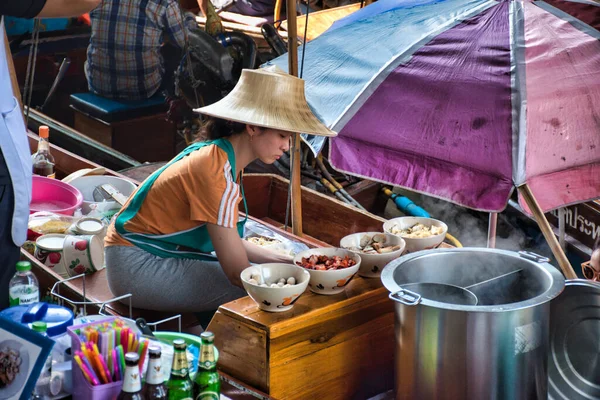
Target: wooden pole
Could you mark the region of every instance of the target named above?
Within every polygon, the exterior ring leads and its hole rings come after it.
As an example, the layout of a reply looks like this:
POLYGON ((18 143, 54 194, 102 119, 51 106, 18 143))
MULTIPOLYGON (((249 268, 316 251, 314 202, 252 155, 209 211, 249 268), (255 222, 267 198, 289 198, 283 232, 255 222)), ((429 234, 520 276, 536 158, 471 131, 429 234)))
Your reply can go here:
POLYGON ((577 279, 577 276, 569 262, 564 252, 555 236, 549 223, 530 189, 527 184, 518 187, 519 192, 527 204, 538 224, 545 238, 558 262, 561 269, 566 279, 577 279))
MULTIPOLYGON (((299 133, 295 133, 292 138, 292 144, 290 149, 291 163, 291 204, 292 232, 298 236, 302 236, 302 218, 301 195, 301 139, 299 133)), ((297 27, 296 4, 295 0, 286 0, 286 8, 288 27, 288 62, 289 74, 298 77, 297 27)))

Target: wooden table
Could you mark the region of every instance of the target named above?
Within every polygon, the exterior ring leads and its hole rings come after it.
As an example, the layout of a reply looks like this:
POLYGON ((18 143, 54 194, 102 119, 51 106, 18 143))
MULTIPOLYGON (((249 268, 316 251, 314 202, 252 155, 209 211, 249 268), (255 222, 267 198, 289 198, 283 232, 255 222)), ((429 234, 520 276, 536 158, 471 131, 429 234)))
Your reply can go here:
POLYGON ((255 302, 247 297, 226 304, 220 307, 207 329, 215 333, 215 342, 220 351, 219 369, 278 399, 311 399, 315 398, 340 399, 365 399, 393 388, 394 306, 380 280, 355 277, 342 293, 330 296, 318 295, 308 291, 302 295, 291 310, 283 313, 270 313, 259 310, 255 302))

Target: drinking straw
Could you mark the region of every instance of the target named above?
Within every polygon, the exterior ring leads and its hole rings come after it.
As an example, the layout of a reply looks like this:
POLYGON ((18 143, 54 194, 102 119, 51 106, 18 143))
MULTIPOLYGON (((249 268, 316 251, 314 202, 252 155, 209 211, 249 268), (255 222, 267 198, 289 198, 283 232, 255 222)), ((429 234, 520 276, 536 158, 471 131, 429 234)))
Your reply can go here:
POLYGON ((95 364, 97 365, 98 371, 104 383, 109 383, 109 379, 106 374, 105 367, 103 360, 100 354, 99 353, 97 345, 94 342, 93 346, 93 350, 92 355, 94 359, 95 364))
POLYGON ((121 379, 119 367, 119 363, 117 361, 117 351, 118 350, 114 349, 112 351, 112 359, 115 377, 115 381, 120 381, 121 379))
POLYGON ((146 351, 148 347, 149 343, 149 341, 140 339, 140 345, 138 350, 138 354, 140 358, 139 365, 139 369, 141 374, 143 371, 143 367, 146 355, 146 351))
POLYGON ((119 345, 118 350, 119 360, 120 364, 119 365, 121 373, 122 371, 122 376, 124 376, 125 370, 125 363, 123 347, 119 345))
POLYGON ((115 331, 115 347, 116 347, 121 344, 121 328, 116 328, 115 331))
POLYGON ((78 355, 75 355, 74 358, 77 363, 79 366, 84 376, 88 381, 90 384, 94 385, 94 386, 99 384, 99 383, 92 375, 87 366, 82 363, 82 361, 78 355))
POLYGON ((107 383, 111 383, 112 382, 112 378, 109 370, 103 356, 101 355, 97 355, 98 358, 103 369, 103 373, 105 377, 106 375, 107 381, 107 383))
POLYGON ((99 384, 99 380, 90 362, 86 356, 81 352, 76 350, 76 354, 88 369, 88 371, 93 381, 98 382, 95 384, 99 384))
POLYGON ((134 339, 133 341, 134 337, 133 332, 128 332, 128 343, 127 341, 129 348, 128 346, 128 351, 134 351, 133 349, 134 339))

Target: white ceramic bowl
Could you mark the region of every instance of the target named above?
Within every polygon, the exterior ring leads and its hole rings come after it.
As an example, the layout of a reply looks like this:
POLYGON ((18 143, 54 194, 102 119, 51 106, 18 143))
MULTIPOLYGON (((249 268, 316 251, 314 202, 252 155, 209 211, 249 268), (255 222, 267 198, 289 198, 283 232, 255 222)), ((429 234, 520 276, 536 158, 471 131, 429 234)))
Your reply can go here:
POLYGON ((332 270, 318 270, 306 269, 310 275, 309 289, 314 293, 326 295, 333 295, 343 292, 356 273, 359 269, 361 264, 361 256, 348 250, 339 248, 315 248, 299 252, 294 258, 294 263, 300 262, 303 257, 307 258, 313 255, 322 255, 330 257, 336 256, 343 257, 348 256, 356 262, 354 266, 342 269, 332 270))
POLYGON ((384 246, 400 246, 400 249, 388 253, 368 254, 359 251, 349 250, 359 255, 361 259, 360 267, 357 274, 364 277, 379 277, 381 274, 381 270, 391 261, 401 256, 405 249, 406 245, 405 240, 400 237, 389 233, 373 232, 362 232, 360 233, 356 233, 346 236, 340 240, 340 247, 347 249, 351 247, 360 247, 360 240, 366 235, 372 236, 378 234, 385 236, 384 246))
MULTIPOLYGON (((117 177, 105 175, 100 176, 85 176, 74 179, 69 183, 80 191, 83 196, 82 211, 84 215, 88 214, 91 210, 90 205, 99 203, 94 200, 93 192, 95 188, 103 184, 109 184, 113 186, 124 195, 128 197, 136 190, 136 185, 130 181, 117 177)), ((118 209, 121 207, 117 202, 107 200, 108 206, 107 210, 110 209, 118 209)))
POLYGON ((386 221, 383 225, 384 232, 392 233, 391 230, 393 226, 397 226, 400 229, 406 229, 420 223, 426 226, 437 226, 442 228, 443 232, 440 234, 423 238, 410 238, 399 235, 406 241, 406 253, 410 253, 422 250, 435 248, 443 242, 448 229, 447 225, 443 222, 432 218, 418 217, 398 217, 386 221))
POLYGON ((269 263, 267 264, 254 265, 243 270, 240 275, 244 288, 250 297, 256 302, 260 309, 270 312, 281 312, 289 310, 306 289, 310 279, 310 275, 305 269, 295 265, 279 263, 269 263), (276 283, 282 278, 294 277, 297 283, 288 287, 265 287, 248 282, 252 274, 260 274, 259 269, 262 268, 262 275, 266 284, 276 283))

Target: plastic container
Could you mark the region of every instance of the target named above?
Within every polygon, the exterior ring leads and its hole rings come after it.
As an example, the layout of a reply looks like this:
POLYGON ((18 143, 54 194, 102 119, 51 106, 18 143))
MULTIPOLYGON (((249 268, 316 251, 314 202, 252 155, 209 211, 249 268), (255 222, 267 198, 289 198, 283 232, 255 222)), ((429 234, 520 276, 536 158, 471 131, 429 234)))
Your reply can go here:
POLYGON ((73 215, 76 209, 80 207, 83 201, 83 196, 78 189, 70 185, 59 180, 38 176, 33 176, 32 181, 32 199, 30 205, 30 212, 44 211, 48 211, 60 214, 69 215, 73 215))
POLYGON ((27 261, 19 261, 16 265, 16 272, 9 282, 8 293, 9 291, 9 302, 10 306, 14 306, 30 304, 39 302, 39 283, 36 277, 31 271, 31 264, 27 261))
MULTIPOLYGON (((113 186, 126 197, 130 196, 136 189, 136 185, 128 180, 118 177, 101 175, 103 176, 85 176, 74 179, 70 182, 71 185, 79 190, 83 196, 82 211, 86 216, 92 210, 91 206, 101 203, 94 199, 94 190, 101 185, 105 184, 109 184, 113 186)), ((105 200, 106 206, 103 210, 117 210, 121 208, 120 204, 112 200, 105 200)))
POLYGON ((32 329, 32 323, 39 321, 46 323, 47 328, 46 332, 49 338, 53 339, 55 342, 52 352, 52 357, 56 362, 60 362, 64 361, 65 355, 65 350, 71 346, 71 341, 67 334, 67 328, 73 324, 74 315, 70 309, 58 305, 39 302, 34 304, 10 307, 0 312, 0 316, 8 319, 32 329))

